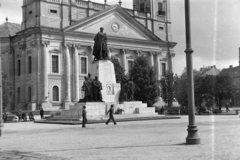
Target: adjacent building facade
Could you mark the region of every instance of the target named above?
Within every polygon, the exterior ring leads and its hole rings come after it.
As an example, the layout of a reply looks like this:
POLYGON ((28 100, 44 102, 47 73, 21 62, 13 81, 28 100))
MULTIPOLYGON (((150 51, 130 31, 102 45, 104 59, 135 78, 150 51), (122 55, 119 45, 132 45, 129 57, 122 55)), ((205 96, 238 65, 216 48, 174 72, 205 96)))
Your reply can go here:
MULTIPOLYGON (((76 103, 82 96, 81 88, 84 80, 84 76, 87 76, 93 59, 92 53, 94 44, 93 37, 99 32, 99 28, 103 27, 108 39, 109 56, 118 59, 127 74, 134 60, 137 56, 144 55, 149 61, 156 71, 158 80, 168 70, 172 68, 172 59, 175 54, 173 50, 176 43, 172 42, 169 0, 133 0, 134 10, 122 8, 121 5, 111 5, 95 3, 90 1, 76 0, 23 0, 22 12, 23 20, 21 25, 21 29, 15 29, 13 35, 4 36, 0 36, 2 45, 3 70, 8 76, 13 85, 14 93, 10 104, 8 110, 16 110, 20 109, 29 110, 37 110, 41 107, 47 106, 46 110, 52 110, 64 108, 68 104, 76 103)), ((0 28, 4 25, 13 23, 6 22, 0 28)))

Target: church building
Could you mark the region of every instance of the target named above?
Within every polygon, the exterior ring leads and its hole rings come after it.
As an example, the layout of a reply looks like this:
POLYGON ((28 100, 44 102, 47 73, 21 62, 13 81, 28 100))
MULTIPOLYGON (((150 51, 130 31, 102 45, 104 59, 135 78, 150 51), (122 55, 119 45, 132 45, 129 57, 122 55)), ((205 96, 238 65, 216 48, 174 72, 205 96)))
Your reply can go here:
POLYGON ((129 9, 121 7, 121 1, 115 5, 108 5, 107 0, 103 0, 102 4, 84 0, 23 0, 22 11, 22 24, 18 25, 7 21, 0 26, 0 32, 2 63, 3 74, 6 74, 13 87, 13 95, 7 110, 18 111, 19 109, 26 110, 38 110, 42 107, 46 110, 54 110, 63 109, 70 104, 77 103, 82 96, 82 85, 85 77, 89 73, 94 56, 92 55, 94 42, 94 37, 99 31, 100 27, 104 28, 103 32, 107 34, 107 43, 110 57, 118 59, 127 74, 131 67, 134 60, 137 56, 144 55, 149 61, 151 65, 156 70, 158 80, 168 71, 172 71, 172 59, 175 55, 173 49, 176 43, 172 41, 170 10, 170 0, 133 0, 133 9, 129 9))

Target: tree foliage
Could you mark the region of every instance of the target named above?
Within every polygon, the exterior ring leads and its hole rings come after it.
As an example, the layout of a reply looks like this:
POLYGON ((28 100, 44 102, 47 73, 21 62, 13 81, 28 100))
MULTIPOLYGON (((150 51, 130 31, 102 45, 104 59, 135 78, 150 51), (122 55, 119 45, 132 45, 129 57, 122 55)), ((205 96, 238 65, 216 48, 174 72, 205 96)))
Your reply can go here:
POLYGON ((152 106, 156 101, 160 95, 160 85, 157 79, 156 74, 153 68, 151 67, 150 66, 148 61, 144 56, 140 56, 136 58, 130 71, 130 76, 132 79, 137 88, 134 94, 135 99, 141 101, 145 103, 147 103, 148 106, 152 106))
POLYGON ((232 98, 234 91, 234 87, 232 78, 228 75, 217 75, 214 80, 214 92, 213 90, 214 94, 215 100, 217 104, 218 105, 220 110, 221 110, 221 103, 223 99, 228 99, 232 98))
POLYGON ((123 67, 121 66, 119 61, 117 59, 113 58, 111 58, 111 62, 114 64, 114 68, 116 77, 116 81, 117 83, 121 83, 122 80, 125 75, 125 71, 123 67))
MULTIPOLYGON (((211 75, 201 76, 196 70, 194 73, 194 88, 195 106, 197 107, 201 107, 202 102, 206 102, 206 106, 208 107, 212 106, 215 101, 218 107, 219 105, 219 109, 221 109, 221 103, 223 99, 229 99, 232 97, 233 91, 233 85, 231 77, 227 75, 216 75, 218 76, 211 75)), ((186 73, 183 73, 177 80, 177 85, 176 98, 179 104, 183 106, 187 106, 188 105, 187 92, 187 77, 186 73)))
POLYGON ((164 102, 168 104, 168 107, 172 107, 172 103, 174 99, 176 96, 176 83, 177 77, 174 76, 172 72, 167 72, 165 76, 164 76, 160 79, 161 91, 161 96, 164 102))

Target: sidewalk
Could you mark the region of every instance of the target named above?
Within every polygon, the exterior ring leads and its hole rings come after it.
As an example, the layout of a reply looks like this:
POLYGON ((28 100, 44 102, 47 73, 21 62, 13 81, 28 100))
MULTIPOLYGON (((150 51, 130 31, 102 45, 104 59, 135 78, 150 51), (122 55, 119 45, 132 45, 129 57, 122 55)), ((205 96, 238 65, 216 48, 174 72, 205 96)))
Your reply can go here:
POLYGON ((23 160, 240 160, 240 155, 239 150, 240 144, 240 140, 239 136, 240 130, 239 124, 240 120, 239 116, 228 116, 230 115, 218 116, 211 115, 209 116, 196 116, 195 119, 201 144, 195 145, 185 145, 187 134, 188 116, 183 116, 179 119, 174 119, 147 121, 141 121, 119 122, 116 126, 109 122, 109 125, 99 123, 93 124, 87 124, 85 129, 77 125, 64 125, 52 124, 52 125, 37 123, 6 123, 2 129, 3 133, 0 139, 0 159, 5 160, 10 159, 23 160))

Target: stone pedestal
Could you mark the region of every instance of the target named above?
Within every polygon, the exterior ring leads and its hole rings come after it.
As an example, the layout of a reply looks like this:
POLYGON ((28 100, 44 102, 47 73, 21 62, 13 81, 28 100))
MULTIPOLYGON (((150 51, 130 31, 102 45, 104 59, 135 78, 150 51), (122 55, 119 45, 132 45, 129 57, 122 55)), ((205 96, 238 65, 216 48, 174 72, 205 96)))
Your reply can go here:
POLYGON ((27 110, 34 111, 36 110, 36 103, 29 103, 28 106, 27 110))
POLYGON ((69 101, 70 102, 66 101, 68 102, 64 102, 63 105, 64 109, 69 109, 72 104, 73 106, 73 103, 69 101))
POLYGON ((41 108, 42 107, 44 111, 49 110, 51 110, 52 106, 52 104, 48 102, 44 102, 41 104, 41 108))
POLYGON ((109 60, 102 60, 98 61, 94 61, 92 64, 90 73, 91 73, 93 79, 97 76, 99 81, 102 83, 102 93, 103 101, 106 102, 111 102, 116 103, 120 102, 118 100, 120 92, 121 87, 119 83, 116 83, 116 79, 114 67, 113 63, 109 60))
POLYGON ((61 114, 62 116, 71 117, 81 117, 82 115, 83 106, 86 106, 87 115, 88 117, 95 116, 104 116, 106 112, 106 103, 104 102, 85 102, 81 103, 77 103, 73 105, 70 106, 68 110, 62 110, 61 114))

